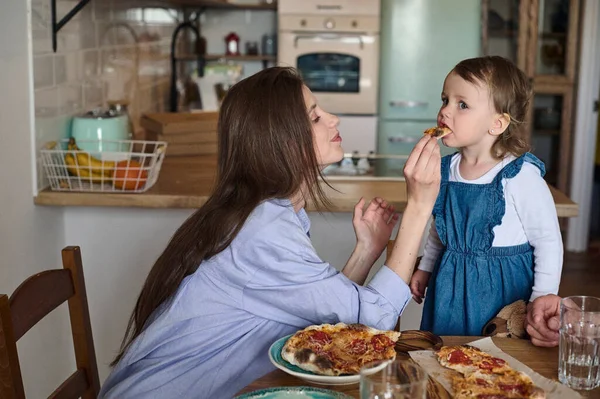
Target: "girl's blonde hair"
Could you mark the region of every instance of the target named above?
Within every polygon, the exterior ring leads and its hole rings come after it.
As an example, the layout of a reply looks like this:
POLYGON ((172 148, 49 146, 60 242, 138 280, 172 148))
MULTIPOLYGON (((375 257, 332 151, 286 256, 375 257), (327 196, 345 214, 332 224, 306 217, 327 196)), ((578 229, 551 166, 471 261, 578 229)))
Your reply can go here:
POLYGON ((463 79, 473 84, 483 84, 487 85, 496 112, 509 115, 510 123, 506 130, 499 136, 493 145, 491 151, 494 157, 502 159, 508 152, 518 157, 531 149, 524 138, 524 125, 530 104, 532 93, 531 85, 526 75, 510 61, 500 56, 487 56, 463 60, 457 64, 452 71, 463 79))

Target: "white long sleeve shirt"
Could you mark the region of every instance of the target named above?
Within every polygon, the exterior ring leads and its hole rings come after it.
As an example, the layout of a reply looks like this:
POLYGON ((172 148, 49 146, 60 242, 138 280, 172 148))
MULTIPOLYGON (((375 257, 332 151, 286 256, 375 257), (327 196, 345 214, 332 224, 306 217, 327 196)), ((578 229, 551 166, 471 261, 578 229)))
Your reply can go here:
MULTIPOLYGON (((547 184, 543 179, 538 168, 525 161, 520 171, 514 178, 502 180, 506 205, 505 212, 501 224, 493 228, 494 238, 492 246, 499 247, 520 245, 528 242, 534 249, 534 283, 531 300, 550 293, 557 294, 562 270, 563 256, 563 250, 562 239, 555 204, 547 184)), ((502 169, 516 158, 510 155, 481 177, 474 180, 465 180, 460 174, 459 165, 462 156, 458 153, 451 158, 449 181, 473 184, 489 184, 502 169)), ((444 248, 440 240, 434 223, 432 223, 427 241, 425 245, 423 257, 418 268, 423 271, 432 272, 436 262, 444 248)))

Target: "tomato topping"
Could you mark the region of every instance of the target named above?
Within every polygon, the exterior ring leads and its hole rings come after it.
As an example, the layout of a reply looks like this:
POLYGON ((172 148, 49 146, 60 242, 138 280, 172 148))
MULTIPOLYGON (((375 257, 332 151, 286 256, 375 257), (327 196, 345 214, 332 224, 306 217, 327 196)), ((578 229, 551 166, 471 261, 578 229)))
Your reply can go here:
POLYGON ((348 346, 348 350, 351 354, 360 355, 364 354, 367 350, 367 344, 365 340, 361 339, 354 339, 348 346))
POLYGON ((492 358, 491 360, 495 367, 500 367, 505 365, 506 363, 507 362, 502 359, 498 358, 492 358))
POLYGON ((454 364, 471 364, 472 362, 468 357, 463 351, 457 349, 450 353, 449 357, 448 358, 449 363, 454 364))
POLYGON ((332 341, 331 337, 326 333, 322 331, 314 331, 311 336, 311 340, 316 343, 321 345, 325 345, 331 343, 332 341))
POLYGON ((479 379, 476 379, 477 384, 481 386, 485 386, 490 385, 490 384, 491 383, 486 380, 478 378, 479 379))
POLYGON ((486 370, 490 370, 494 368, 495 366, 495 365, 488 361, 483 361, 479 364, 479 368, 486 370))
POLYGON ((498 386, 501 390, 508 392, 515 392, 523 395, 527 393, 527 391, 528 391, 526 386, 522 384, 505 384, 499 383, 498 386))
POLYGON ((387 348, 394 345, 394 343, 391 339, 386 336, 382 334, 379 334, 372 337, 371 342, 376 352, 383 352, 387 348))

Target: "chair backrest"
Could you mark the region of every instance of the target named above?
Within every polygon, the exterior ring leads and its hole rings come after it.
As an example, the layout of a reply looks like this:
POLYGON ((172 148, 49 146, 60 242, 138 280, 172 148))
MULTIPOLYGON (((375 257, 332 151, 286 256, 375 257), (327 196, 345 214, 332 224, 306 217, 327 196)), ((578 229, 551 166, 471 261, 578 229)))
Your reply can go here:
POLYGON ((92 334, 80 249, 79 247, 67 247, 62 250, 63 269, 48 270, 35 274, 24 281, 9 298, 7 295, 0 295, 0 398, 8 398, 20 399, 25 398, 24 389, 16 343, 28 331, 38 322, 67 300, 68 304, 77 370, 48 397, 57 399, 78 398, 90 399, 97 397, 100 385, 92 334))

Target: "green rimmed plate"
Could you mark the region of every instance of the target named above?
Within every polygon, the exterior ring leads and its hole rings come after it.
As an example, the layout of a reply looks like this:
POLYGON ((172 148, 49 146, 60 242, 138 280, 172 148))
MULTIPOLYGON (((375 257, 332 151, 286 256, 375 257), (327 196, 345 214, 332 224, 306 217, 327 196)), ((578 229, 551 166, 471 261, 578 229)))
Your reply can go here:
POLYGON ((309 399, 352 399, 352 397, 342 393, 326 389, 303 386, 299 386, 297 387, 278 387, 258 390, 235 397, 234 399, 309 399))

